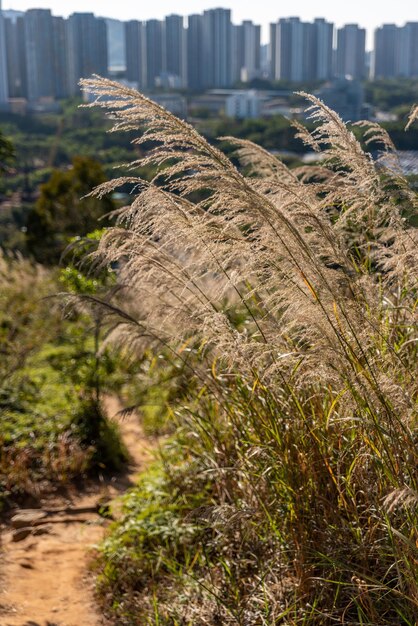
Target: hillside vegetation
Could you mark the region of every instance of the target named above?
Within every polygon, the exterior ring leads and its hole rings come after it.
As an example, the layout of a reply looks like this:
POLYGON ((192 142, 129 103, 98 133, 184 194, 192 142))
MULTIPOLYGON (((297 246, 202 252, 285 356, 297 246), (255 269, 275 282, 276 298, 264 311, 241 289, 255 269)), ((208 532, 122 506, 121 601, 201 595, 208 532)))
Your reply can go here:
MULTIPOLYGON (((296 125, 297 140, 318 153, 320 164, 290 168, 264 148, 245 138, 221 137, 216 144, 138 92, 99 77, 82 84, 98 98, 87 110, 100 106, 111 117, 118 157, 133 160, 108 181, 89 153, 97 141, 105 152, 108 139, 98 137, 109 127, 96 112, 88 120, 100 120, 85 155, 65 171, 54 173, 27 211, 38 230, 23 231, 25 258, 12 249, 0 255, 0 505, 3 509, 98 470, 118 467, 127 460, 115 427, 108 423, 101 408, 104 393, 123 396, 127 414, 137 412, 148 435, 160 435, 159 453, 128 494, 94 562, 99 600, 111 623, 121 626, 274 626, 415 626, 418 612, 417 233, 417 194, 401 173, 393 141, 385 130, 368 121, 349 128, 316 97, 299 93, 308 103, 309 126, 296 125), (367 150, 380 146, 381 157, 374 161, 367 150), (84 201, 77 198, 94 185, 98 185, 84 201), (96 216, 102 229, 94 231, 96 216)), ((410 117, 411 130, 418 116, 417 108, 410 117)), ((91 129, 88 125, 81 134, 86 143, 91 129)))
POLYGON ((111 112, 115 131, 138 131, 137 144, 152 146, 145 156, 129 166, 127 176, 103 184, 94 192, 99 198, 123 185, 131 185, 132 202, 115 213, 116 224, 103 232, 94 260, 98 267, 113 268, 119 291, 114 301, 89 300, 93 310, 103 311, 109 327, 108 342, 123 346, 127 357, 142 362, 142 386, 136 403, 147 406, 158 371, 170 374, 160 378, 168 439, 159 461, 125 500, 125 513, 103 546, 98 565, 101 596, 118 624, 325 624, 414 625, 418 609, 417 358, 417 233, 405 218, 416 212, 417 197, 400 173, 393 144, 385 131, 372 123, 359 124, 364 143, 380 144, 384 158, 375 163, 336 114, 306 93, 313 132, 298 125, 299 138, 324 157, 321 165, 288 170, 278 159, 250 141, 228 138, 243 169, 237 169, 228 158, 192 128, 137 92, 103 79, 84 81, 84 87, 97 95, 96 104, 111 112), (158 174, 148 183, 136 175, 136 167, 155 166, 158 174))
POLYGON ((68 290, 75 292, 81 287, 96 290, 96 281, 90 280, 70 266, 60 273, 43 267, 20 257, 0 253, 0 409, 1 415, 0 438, 0 511, 30 496, 34 502, 44 493, 59 485, 85 476, 100 465, 102 470, 118 467, 126 459, 116 430, 107 423, 101 408, 102 394, 118 387, 119 380, 115 373, 115 357, 105 352, 99 356, 94 339, 94 322, 83 310, 69 312, 64 317, 62 302, 56 296, 59 291, 68 290))

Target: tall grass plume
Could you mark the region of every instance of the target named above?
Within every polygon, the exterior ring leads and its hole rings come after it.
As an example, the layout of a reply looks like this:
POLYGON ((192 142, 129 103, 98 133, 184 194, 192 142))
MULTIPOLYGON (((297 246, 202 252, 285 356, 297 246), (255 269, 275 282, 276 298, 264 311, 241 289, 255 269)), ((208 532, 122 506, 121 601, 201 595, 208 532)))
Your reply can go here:
MULTIPOLYGON (((214 481, 200 510, 212 534, 209 547, 186 571, 202 584, 188 589, 188 609, 160 591, 164 623, 177 623, 192 611, 192 624, 216 623, 217 610, 223 623, 256 624, 414 624, 418 610, 417 529, 418 468, 417 443, 417 231, 410 224, 417 207, 417 195, 401 172, 395 149, 385 131, 370 122, 359 123, 362 140, 336 114, 315 97, 305 94, 313 132, 297 122, 298 137, 322 156, 320 165, 290 169, 267 151, 248 141, 224 137, 235 149, 233 162, 189 125, 134 90, 102 78, 82 81, 83 88, 97 96, 91 106, 102 106, 114 121, 113 131, 139 131, 135 142, 143 157, 123 166, 128 172, 91 192, 100 197, 122 186, 131 190, 132 202, 114 213, 115 225, 105 230, 93 259, 96 266, 112 268, 119 288, 114 304, 90 298, 90 303, 107 314, 109 342, 121 342, 132 355, 151 350, 179 360, 191 375, 190 401, 178 408, 180 450, 199 479, 210 476, 214 481), (150 182, 140 179, 137 168, 152 165, 156 173, 150 182), (366 148, 371 141, 381 145, 381 155, 374 161, 366 148)), ((193 480, 183 492, 187 503, 183 524, 193 514, 193 480)))

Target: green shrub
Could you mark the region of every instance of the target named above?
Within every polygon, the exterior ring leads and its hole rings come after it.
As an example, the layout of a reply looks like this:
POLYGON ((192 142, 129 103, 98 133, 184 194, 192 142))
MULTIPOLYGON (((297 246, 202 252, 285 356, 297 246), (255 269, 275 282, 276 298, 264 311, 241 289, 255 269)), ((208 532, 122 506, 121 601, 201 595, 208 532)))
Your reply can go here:
POLYGON ((0 466, 0 500, 12 500, 25 493, 37 495, 52 482, 64 483, 95 469, 120 469, 128 455, 122 445, 118 429, 106 419, 101 408, 101 394, 113 392, 120 385, 120 373, 115 374, 117 357, 106 350, 100 356, 91 331, 92 321, 85 313, 73 311, 65 320, 57 298, 51 298, 58 290, 58 283, 55 273, 21 258, 5 257, 0 257, 0 466))

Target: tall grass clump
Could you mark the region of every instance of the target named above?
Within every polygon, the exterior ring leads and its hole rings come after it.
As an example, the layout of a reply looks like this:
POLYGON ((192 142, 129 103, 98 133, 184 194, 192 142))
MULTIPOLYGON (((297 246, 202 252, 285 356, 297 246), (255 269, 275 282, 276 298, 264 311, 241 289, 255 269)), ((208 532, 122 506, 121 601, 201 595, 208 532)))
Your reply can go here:
POLYGON ((156 549, 153 522, 121 522, 115 544, 106 546, 113 594, 134 590, 139 604, 120 613, 121 623, 214 624, 415 624, 418 608, 417 333, 417 233, 408 223, 417 206, 417 197, 400 171, 396 152, 386 132, 373 123, 362 122, 362 144, 334 112, 313 96, 304 94, 315 130, 311 133, 298 123, 298 137, 322 156, 321 165, 290 170, 275 157, 249 141, 222 138, 234 146, 238 167, 188 125, 139 93, 106 79, 83 80, 83 87, 98 97, 93 104, 108 110, 114 121, 113 131, 139 131, 136 143, 144 156, 126 166, 128 174, 100 186, 93 193, 100 197, 123 185, 131 187, 132 203, 114 213, 115 225, 105 230, 93 259, 99 267, 113 268, 119 290, 114 304, 87 297, 108 318, 108 342, 122 342, 132 355, 148 349, 181 363, 190 375, 190 400, 175 408, 178 430, 164 460, 165 484, 150 495, 152 509, 166 507, 176 514, 179 527, 195 525, 194 554, 189 544, 161 540, 156 549), (367 143, 381 142, 382 156, 375 162, 367 152, 367 143), (142 180, 135 171, 142 166, 157 168, 152 181, 142 180), (144 594, 148 594, 149 612, 144 616, 144 594))

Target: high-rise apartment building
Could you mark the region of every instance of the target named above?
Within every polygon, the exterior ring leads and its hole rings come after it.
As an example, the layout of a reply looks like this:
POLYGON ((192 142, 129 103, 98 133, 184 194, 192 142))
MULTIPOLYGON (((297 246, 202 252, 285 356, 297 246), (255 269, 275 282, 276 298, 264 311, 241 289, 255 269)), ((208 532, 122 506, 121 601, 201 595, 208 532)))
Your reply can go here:
MULTIPOLYGON (((308 58, 312 53, 313 64, 308 72, 313 80, 321 81, 330 79, 333 74, 333 51, 334 25, 322 18, 317 18, 312 25, 309 25, 312 30, 310 51, 308 43, 308 58)), ((309 57, 308 62, 309 65, 309 57)))
POLYGON ((10 98, 22 98, 26 97, 27 86, 26 79, 26 63, 25 50, 24 27, 24 16, 16 16, 14 19, 10 18, 4 18, 4 25, 7 65, 8 89, 10 98))
POLYGON ((70 91, 68 79, 68 46, 67 39, 68 37, 66 20, 61 17, 54 17, 52 19, 53 41, 53 68, 54 90, 54 94, 56 98, 61 99, 66 98, 70 95, 70 91))
POLYGON ((53 17, 48 10, 31 10, 21 16, 17 15, 4 20, 5 41, 7 61, 8 89, 10 98, 26 98, 30 101, 36 101, 43 98, 66 98, 69 94, 67 80, 67 53, 65 20, 60 17, 53 17), (44 32, 47 36, 43 37, 44 32))
POLYGON ((406 77, 413 78, 418 76, 418 22, 408 22, 403 27, 399 27, 393 24, 386 24, 375 30, 375 41, 371 73, 372 77, 376 79, 383 78, 406 77))
POLYGON ((275 80, 284 80, 292 82, 319 80, 326 80, 332 76, 333 24, 327 22, 321 18, 316 19, 314 23, 304 23, 297 17, 281 18, 278 23, 270 25, 271 77, 275 80))
POLYGON ((232 33, 231 10, 222 8, 204 11, 203 20, 203 48, 202 52, 204 61, 202 64, 203 80, 203 87, 230 87, 232 82, 232 60, 231 56, 232 48, 232 33))
POLYGON ((241 80, 241 70, 243 65, 244 51, 244 40, 242 28, 242 25, 231 24, 231 84, 233 85, 241 80))
MULTIPOLYGON (((303 22, 297 17, 284 18, 270 25, 270 46, 261 46, 261 27, 248 20, 238 25, 232 24, 230 9, 217 8, 189 16, 186 21, 181 15, 168 15, 164 20, 132 21, 124 23, 119 20, 97 18, 91 13, 75 13, 67 19, 52 16, 49 10, 33 9, 23 13, 14 11, 0 12, 0 102, 4 104, 11 98, 26 98, 31 102, 46 98, 61 98, 80 94, 79 79, 93 74, 108 75, 109 68, 137 85, 141 89, 153 90, 157 87, 193 89, 229 88, 240 81, 247 82, 257 77, 269 74, 272 79, 290 82, 327 81, 333 77, 361 80, 367 76, 365 44, 366 32, 355 23, 339 28, 334 51, 334 25, 321 17, 309 22, 303 22)), ((375 47, 371 64, 371 75, 376 78, 405 77, 418 77, 418 22, 408 22, 402 27, 387 23, 375 31, 375 47)))
POLYGON ((187 84, 187 46, 186 33, 184 25, 184 17, 177 15, 170 15, 165 18, 165 53, 166 57, 165 64, 165 69, 169 78, 172 82, 172 85, 178 87, 185 87, 187 84))
POLYGON ((399 58, 399 28, 394 24, 385 24, 375 31, 374 46, 374 51, 372 63, 372 76, 374 79, 385 78, 392 78, 396 76, 398 72, 399 58))
POLYGON ((296 17, 286 18, 280 19, 278 23, 271 25, 272 73, 273 80, 285 80, 295 82, 306 80, 307 70, 306 66, 307 50, 306 24, 302 23, 299 18, 296 17))
POLYGON ((232 65, 233 83, 237 80, 248 82, 260 75, 261 67, 261 27, 255 24, 251 21, 244 21, 242 24, 237 26, 233 25, 232 29, 232 65))
POLYGON ((357 80, 361 80, 366 78, 366 33, 365 29, 361 28, 356 24, 349 24, 337 30, 336 68, 335 74, 339 77, 350 77, 357 80))
POLYGON ((126 47, 125 22, 115 19, 106 18, 105 21, 106 25, 108 58, 107 63, 109 70, 118 72, 123 71, 126 67, 126 47))
POLYGON ((106 76, 108 72, 107 61, 108 60, 106 23, 103 19, 97 18, 91 13, 74 13, 68 18, 67 25, 68 65, 68 87, 71 95, 78 95, 80 91, 78 83, 81 78, 87 78, 94 74, 106 76))
POLYGON ((166 68, 164 63, 165 57, 165 49, 163 33, 163 22, 155 19, 145 21, 145 37, 146 59, 146 87, 152 89, 157 86, 166 68))
POLYGON ((187 85, 190 89, 197 90, 203 88, 204 83, 203 79, 204 67, 203 44, 203 15, 195 14, 188 16, 188 24, 186 37, 187 41, 187 85))
POLYGON ((53 30, 53 19, 50 10, 46 9, 29 9, 24 16, 24 34, 26 73, 27 82, 26 85, 26 96, 29 101, 36 101, 43 98, 50 98, 55 96, 54 59, 53 30))
POLYGON ((142 89, 146 87, 146 55, 145 26, 143 23, 136 20, 132 20, 125 23, 126 66, 126 76, 127 80, 138 84, 138 87, 142 89))
POLYGON ((399 29, 398 34, 397 72, 400 77, 418 78, 418 22, 407 22, 403 28, 399 29))
POLYGON ((0 0, 0 106, 7 104, 8 100, 8 80, 7 67, 6 50, 5 31, 5 27, 3 17, 1 2, 0 0))

